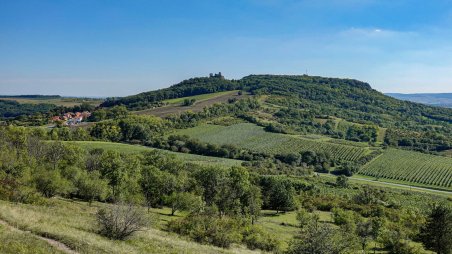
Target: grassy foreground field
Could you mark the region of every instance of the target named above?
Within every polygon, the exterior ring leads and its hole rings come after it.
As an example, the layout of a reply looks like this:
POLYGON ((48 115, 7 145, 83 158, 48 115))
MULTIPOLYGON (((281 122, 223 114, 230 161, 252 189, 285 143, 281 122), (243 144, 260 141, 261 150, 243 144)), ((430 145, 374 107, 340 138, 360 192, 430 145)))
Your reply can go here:
POLYGON ((318 152, 329 152, 333 158, 353 161, 357 160, 370 151, 368 148, 320 141, 298 136, 274 133, 264 131, 262 127, 249 123, 242 123, 229 126, 224 126, 208 124, 200 125, 196 127, 177 131, 177 134, 187 135, 191 137, 196 138, 204 142, 220 145, 225 144, 232 144, 242 148, 249 149, 255 151, 272 154, 280 154, 300 152, 308 150, 318 152))
POLYGON ((200 164, 205 165, 219 165, 228 167, 235 166, 240 166, 243 161, 230 159, 198 155, 182 153, 175 152, 159 149, 137 145, 133 145, 118 143, 109 142, 93 141, 71 141, 67 143, 72 143, 78 145, 83 148, 87 150, 95 149, 100 148, 107 150, 112 150, 117 151, 123 153, 138 153, 146 151, 155 150, 161 151, 163 153, 169 154, 173 155, 180 160, 187 162, 200 164))
POLYGON ((88 203, 59 199, 49 199, 48 204, 42 205, 17 204, 4 201, 0 201, 0 219, 22 230, 30 231, 31 233, 21 233, 5 231, 4 227, 0 225, 0 239, 14 237, 20 240, 14 243, 2 242, 0 249, 0 253, 62 253, 53 249, 44 242, 37 240, 36 236, 45 236, 63 243, 79 253, 180 253, 253 253, 249 250, 241 246, 236 246, 228 250, 201 244, 186 240, 175 234, 161 231, 168 220, 178 218, 173 216, 168 216, 168 211, 164 209, 151 210, 151 217, 155 223, 137 234, 127 241, 113 241, 99 235, 95 231, 95 214, 98 208, 106 206, 108 204, 94 203, 90 207, 88 203))
POLYGON ((373 160, 362 168, 359 173, 363 175, 379 178, 383 178, 401 182, 418 184, 422 186, 439 187, 452 190, 452 158, 425 154, 417 152, 395 149, 387 149, 384 153, 373 160))
MULTIPOLYGON (((79 253, 258 253, 245 248, 244 246, 236 245, 229 249, 223 249, 212 246, 195 243, 175 234, 165 231, 167 222, 179 218, 185 214, 181 213, 171 217, 169 208, 151 209, 149 215, 152 221, 151 225, 131 238, 125 241, 113 241, 98 235, 95 231, 95 214, 97 209, 110 205, 96 202, 91 205, 85 202, 75 201, 57 198, 53 198, 43 205, 18 204, 0 200, 0 219, 21 230, 10 230, 5 226, 0 225, 0 240, 7 239, 0 247, 0 253, 63 253, 37 237, 44 236, 62 243, 79 253)), ((276 238, 282 241, 283 249, 287 248, 288 244, 299 231, 296 212, 289 212, 276 214, 275 211, 264 210, 261 217, 256 224, 269 231, 276 238)), ((316 211, 322 222, 332 223, 331 212, 316 211)))

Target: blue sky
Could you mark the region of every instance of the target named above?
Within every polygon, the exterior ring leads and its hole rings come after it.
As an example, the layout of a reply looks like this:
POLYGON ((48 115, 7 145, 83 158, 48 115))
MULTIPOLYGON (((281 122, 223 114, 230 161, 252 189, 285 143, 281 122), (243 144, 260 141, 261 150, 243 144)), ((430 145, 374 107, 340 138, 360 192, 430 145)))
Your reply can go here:
POLYGON ((0 94, 54 94, 84 96, 122 96, 169 86, 184 79, 220 71, 228 78, 237 79, 250 74, 303 74, 307 71, 311 75, 354 78, 369 82, 375 89, 385 92, 452 92, 452 0, 272 0, 195 0, 175 1, 129 0, 125 1, 67 0, 0 0, 0 94))

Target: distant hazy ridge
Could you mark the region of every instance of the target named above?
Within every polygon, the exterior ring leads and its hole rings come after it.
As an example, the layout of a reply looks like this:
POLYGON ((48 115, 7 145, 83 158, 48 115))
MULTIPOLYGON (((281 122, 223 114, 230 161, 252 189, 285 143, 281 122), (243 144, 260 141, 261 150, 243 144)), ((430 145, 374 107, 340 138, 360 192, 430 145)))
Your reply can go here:
POLYGON ((386 95, 399 99, 404 100, 421 103, 429 105, 439 106, 452 108, 452 93, 426 93, 412 94, 390 93, 386 93, 386 95))

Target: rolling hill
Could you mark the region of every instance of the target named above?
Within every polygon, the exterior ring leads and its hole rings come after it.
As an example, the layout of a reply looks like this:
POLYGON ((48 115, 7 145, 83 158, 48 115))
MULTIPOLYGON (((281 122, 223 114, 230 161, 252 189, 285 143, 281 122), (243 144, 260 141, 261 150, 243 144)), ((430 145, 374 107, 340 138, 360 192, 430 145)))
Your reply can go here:
POLYGON ((436 122, 440 124, 444 122, 452 124, 452 109, 436 108, 400 100, 393 98, 375 90, 367 83, 351 79, 328 78, 303 75, 299 76, 285 75, 251 75, 238 80, 229 80, 215 77, 193 78, 161 90, 146 92, 131 96, 119 98, 110 98, 101 104, 102 107, 110 107, 116 105, 125 105, 131 109, 141 109, 155 106, 155 102, 161 102, 165 100, 224 91, 230 91, 239 89, 247 91, 254 95, 270 95, 272 103, 285 106, 292 105, 298 108, 306 108, 317 114, 334 115, 356 122, 372 123, 380 125, 390 126, 401 120, 412 121, 418 121, 424 123, 436 122), (286 100, 278 100, 278 97, 284 97, 286 100))
MULTIPOLYGON (((133 110, 140 110, 157 107, 154 111, 165 110, 165 105, 159 109, 159 104, 165 100, 209 93, 215 93, 239 89, 246 92, 261 102, 263 110, 253 113, 264 113, 271 116, 270 119, 256 119, 260 120, 269 120, 282 125, 299 133, 311 133, 322 134, 357 141, 368 141, 372 139, 372 132, 377 132, 382 129, 387 129, 384 138, 378 138, 388 144, 395 146, 400 146, 419 151, 443 151, 452 149, 452 109, 433 107, 396 99, 375 90, 367 83, 351 79, 327 78, 303 75, 299 76, 285 75, 251 75, 238 80, 229 80, 215 77, 195 78, 183 81, 168 88, 139 94, 122 98, 111 98, 102 103, 101 107, 108 107, 116 105, 124 105, 133 110), (338 131, 334 126, 334 120, 338 118, 361 125, 378 127, 375 131, 369 129, 349 128, 338 131), (326 119, 324 124, 319 123, 318 119, 326 119)), ((178 113, 194 109, 194 107, 179 108, 170 112, 178 113)))
POLYGON ((161 90, 147 92, 122 98, 111 98, 102 103, 102 107, 124 105, 138 114, 151 114, 163 117, 179 115, 185 119, 190 115, 182 116, 187 111, 198 112, 197 121, 174 132, 178 134, 185 135, 205 143, 221 146, 230 145, 264 154, 276 155, 311 151, 318 153, 327 152, 334 159, 340 161, 357 161, 384 146, 409 150, 389 149, 369 163, 365 158, 363 169, 360 173, 364 175, 433 187, 450 188, 451 170, 448 155, 452 148, 452 109, 435 107, 393 98, 375 90, 367 83, 351 79, 330 78, 302 75, 250 75, 238 80, 229 80, 219 77, 193 78, 161 90), (232 100, 214 100, 237 93, 237 90, 247 94, 249 98, 257 100, 260 106, 254 109, 225 111, 214 106, 214 102, 234 104, 239 97, 232 100), (245 121, 245 123, 225 124, 205 124, 205 120, 213 120, 219 117, 228 115, 245 121), (198 105, 182 106, 181 102, 186 98, 199 100, 198 105), (411 165, 414 160, 409 158, 424 158, 431 166, 427 167, 423 161, 411 165), (410 169, 399 170, 401 165, 410 165, 410 169), (418 152, 437 154, 426 155, 418 152))

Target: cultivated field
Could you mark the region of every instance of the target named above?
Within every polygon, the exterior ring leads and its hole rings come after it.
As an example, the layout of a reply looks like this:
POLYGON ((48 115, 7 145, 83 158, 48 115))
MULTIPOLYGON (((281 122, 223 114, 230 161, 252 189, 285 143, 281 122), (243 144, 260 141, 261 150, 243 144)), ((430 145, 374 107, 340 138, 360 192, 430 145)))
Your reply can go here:
POLYGON ((363 167, 359 173, 361 174, 378 178, 383 178, 397 181, 415 183, 421 185, 446 188, 447 189, 452 189, 452 158, 425 154, 417 152, 395 149, 389 149, 381 155, 363 167))
POLYGON ((105 100, 101 99, 97 99, 75 98, 67 98, 63 97, 59 98, 33 98, 11 97, 0 97, 1 100, 8 100, 17 101, 18 103, 27 104, 42 104, 40 103, 49 104, 53 104, 59 106, 71 107, 82 104, 83 103, 87 103, 94 106, 97 106, 105 100))
POLYGON ((180 160, 187 162, 200 164, 205 165, 219 165, 228 167, 241 165, 242 161, 230 159, 207 156, 174 152, 169 151, 165 150, 148 147, 137 145, 133 145, 118 143, 107 142, 93 141, 71 141, 67 143, 71 143, 76 144, 87 150, 98 148, 101 148, 107 150, 112 150, 117 151, 123 153, 137 153, 145 151, 156 150, 163 152, 161 153, 169 154, 173 155, 180 160))
POLYGON ((163 101, 169 103, 168 105, 161 107, 139 111, 134 112, 137 114, 153 115, 161 117, 167 116, 171 114, 176 114, 184 112, 189 110, 195 112, 202 111, 205 107, 210 106, 216 103, 224 103, 233 98, 240 99, 245 97, 247 95, 238 95, 238 91, 229 91, 225 92, 221 92, 187 97, 172 99, 163 101), (182 106, 181 103, 186 99, 195 99, 196 101, 194 105, 188 106, 182 106))
POLYGON ((205 142, 218 145, 227 144, 232 144, 242 148, 248 149, 259 152, 271 154, 278 154, 295 153, 303 151, 328 152, 333 158, 354 161, 360 158, 370 150, 364 147, 359 147, 320 141, 315 140, 298 136, 274 133, 264 131, 262 127, 248 123, 241 123, 229 126, 223 126, 207 124, 201 125, 193 128, 178 130, 177 134, 187 135, 205 142))

